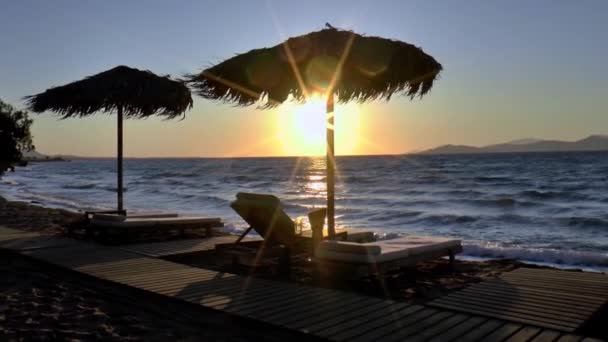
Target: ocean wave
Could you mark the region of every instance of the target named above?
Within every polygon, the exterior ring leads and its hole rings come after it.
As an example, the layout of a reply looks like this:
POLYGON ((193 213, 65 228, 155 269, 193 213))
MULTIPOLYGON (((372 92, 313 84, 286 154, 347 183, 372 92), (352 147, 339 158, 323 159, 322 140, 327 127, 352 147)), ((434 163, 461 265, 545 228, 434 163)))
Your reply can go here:
MULTIPOLYGON (((100 188, 104 190, 104 191, 113 192, 115 193, 119 191, 118 190, 117 186, 104 186, 100 188)), ((127 192, 129 188, 125 187, 123 188, 123 192, 127 192)))
POLYGON ((200 174, 196 172, 185 172, 173 171, 169 171, 167 172, 162 172, 152 175, 153 176, 159 178, 173 177, 182 178, 191 178, 200 176, 200 174))
POLYGON ((34 202, 38 202, 43 205, 51 207, 60 208, 71 210, 75 210, 79 211, 85 209, 106 209, 99 206, 89 206, 84 208, 82 203, 69 199, 51 195, 38 193, 28 192, 20 193, 18 199, 23 200, 34 202))
POLYGON ((559 220, 569 226, 573 226, 585 228, 608 228, 608 220, 592 217, 571 217, 567 218, 562 218, 559 220))
POLYGON ((520 192, 520 196, 536 199, 555 199, 584 200, 588 197, 578 192, 572 191, 546 191, 530 190, 527 190, 520 192))
POLYGON ((12 179, 0 178, 0 184, 5 184, 15 186, 20 184, 16 181, 12 179))
POLYGON ((484 193, 479 191, 473 190, 449 190, 449 191, 442 192, 446 194, 454 196, 471 197, 477 197, 485 195, 484 193))
POLYGON ((514 178, 502 176, 479 176, 472 178, 476 181, 481 182, 512 182, 514 178))
MULTIPOLYGON (((346 183, 353 184, 368 184, 377 183, 378 181, 379 180, 375 177, 367 176, 343 176, 341 180, 346 183)), ((323 178, 317 181, 325 181, 325 177, 321 177, 323 178)))
POLYGON ((503 246, 499 244, 490 242, 465 242, 463 245, 463 255, 487 258, 503 258, 516 259, 522 261, 540 262, 561 265, 608 267, 608 254, 604 253, 591 252, 568 250, 564 250, 515 246, 503 246))
POLYGON ((499 206, 512 206, 516 204, 517 203, 516 200, 515 200, 511 198, 501 198, 491 201, 493 203, 499 206))
POLYGON ((418 223, 432 225, 451 225, 458 224, 471 223, 476 221, 480 218, 474 216, 466 215, 444 214, 440 215, 427 215, 422 217, 415 221, 415 223, 418 223))
POLYGON ((231 175, 229 176, 225 176, 220 179, 221 182, 225 182, 228 183, 232 182, 237 183, 248 182, 260 180, 258 176, 250 175, 231 175))
POLYGON ((92 189, 96 187, 96 184, 92 183, 79 183, 75 184, 65 184, 60 188, 67 189, 72 189, 81 190, 92 189))
POLYGON ((213 204, 217 206, 225 206, 228 208, 229 205, 232 200, 227 200, 223 198, 217 196, 209 195, 195 195, 190 197, 194 200, 192 201, 201 202, 207 204, 213 204))
POLYGON ((463 203, 470 204, 474 206, 485 207, 490 207, 503 208, 508 209, 517 207, 520 208, 530 208, 544 205, 542 203, 517 199, 510 197, 499 197, 497 198, 479 199, 471 200, 461 199, 457 199, 458 203, 463 203))
POLYGON ((397 220, 405 219, 419 216, 424 213, 420 211, 404 210, 394 210, 392 211, 383 211, 379 213, 375 211, 368 214, 368 220, 374 222, 378 221, 379 222, 383 222, 397 220))

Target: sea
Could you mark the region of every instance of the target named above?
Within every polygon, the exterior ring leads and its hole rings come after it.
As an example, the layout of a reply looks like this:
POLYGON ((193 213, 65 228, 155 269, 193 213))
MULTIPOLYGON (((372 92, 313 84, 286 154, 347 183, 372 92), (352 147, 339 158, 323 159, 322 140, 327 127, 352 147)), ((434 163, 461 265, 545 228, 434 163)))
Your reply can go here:
MULTIPOLYGON (((463 155, 346 156, 337 158, 336 211, 337 226, 376 233, 381 240, 409 234, 418 234, 453 237, 463 240, 464 251, 460 257, 466 259, 511 258, 539 264, 596 271, 608 271, 608 152, 518 153, 463 155)), ((286 212, 294 218, 304 216, 312 209, 325 206, 325 158, 321 157, 261 158, 125 159, 125 203, 128 210, 134 212, 153 211, 176 212, 183 215, 199 215, 221 217, 226 223, 224 230, 236 234, 246 228, 246 223, 228 206, 238 192, 272 193, 282 200, 286 212)), ((116 168, 114 159, 83 159, 64 162, 31 163, 6 174, 0 179, 0 194, 7 198, 76 211, 86 209, 113 209, 116 202, 116 168)))

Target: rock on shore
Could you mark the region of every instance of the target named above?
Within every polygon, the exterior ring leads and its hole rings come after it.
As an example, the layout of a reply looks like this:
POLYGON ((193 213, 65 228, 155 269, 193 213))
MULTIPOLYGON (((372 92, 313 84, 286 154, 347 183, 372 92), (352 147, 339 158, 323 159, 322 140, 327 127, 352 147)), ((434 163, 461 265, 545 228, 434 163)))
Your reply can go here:
POLYGON ((0 196, 0 225, 13 228, 18 228, 24 230, 45 233, 63 233, 67 227, 83 219, 83 215, 65 210, 59 209, 47 208, 26 202, 16 201, 10 201, 0 196))

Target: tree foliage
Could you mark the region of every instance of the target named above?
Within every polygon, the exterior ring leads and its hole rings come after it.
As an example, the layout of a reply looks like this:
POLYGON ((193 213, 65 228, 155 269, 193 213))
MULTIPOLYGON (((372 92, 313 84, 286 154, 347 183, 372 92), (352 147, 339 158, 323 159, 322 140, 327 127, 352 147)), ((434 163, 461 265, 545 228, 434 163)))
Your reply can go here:
POLYGON ((34 148, 30 131, 30 127, 33 121, 29 116, 28 112, 16 109, 12 106, 0 100, 0 171, 2 171, 2 166, 7 167, 16 162, 21 160, 23 151, 30 151, 34 148))

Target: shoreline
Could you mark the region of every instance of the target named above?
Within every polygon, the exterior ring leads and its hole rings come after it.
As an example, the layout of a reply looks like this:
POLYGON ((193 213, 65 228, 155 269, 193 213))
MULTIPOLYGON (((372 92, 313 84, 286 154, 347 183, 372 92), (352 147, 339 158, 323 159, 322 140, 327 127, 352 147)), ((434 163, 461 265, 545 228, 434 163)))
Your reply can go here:
MULTIPOLYGON (((456 256, 458 260, 471 261, 514 260, 528 265, 542 267, 549 267, 563 270, 602 273, 608 273, 608 255, 594 252, 582 252, 574 250, 547 249, 543 250, 534 248, 499 246, 495 243, 479 240, 481 241, 463 241, 464 252, 456 256), (566 263, 569 259, 580 260, 587 259, 600 260, 600 264, 566 263), (537 259, 523 259, 518 256, 522 254, 530 256, 537 259)), ((41 231, 50 233, 61 233, 65 231, 58 222, 66 221, 70 224, 77 224, 83 215, 82 211, 76 212, 59 205, 53 206, 37 201, 27 201, 0 195, 0 222, 7 220, 13 227, 28 230, 41 231), (16 214, 26 219, 16 219, 16 214), (7 216, 7 207, 10 211, 7 216)), ((384 239, 383 235, 389 237, 394 233, 374 232, 379 238, 384 239)), ((235 235, 234 229, 225 229, 222 233, 235 235)), ((226 228, 233 227, 233 224, 227 224, 226 228)), ((145 212, 145 209, 136 210, 145 212)))
MULTIPOLYGON (((10 262, 0 264, 0 295, 7 304, 0 307, 0 335, 12 340, 25 336, 32 337, 44 337, 48 339, 141 340, 161 337, 173 340, 189 340, 202 336, 210 340, 240 340, 247 336, 263 334, 273 340, 273 331, 241 330, 224 326, 219 330, 212 316, 194 326, 167 320, 153 310, 128 306, 92 288, 85 287, 53 270, 48 270, 34 263, 10 262)), ((374 296, 387 294, 394 300, 415 304, 422 304, 475 283, 498 277, 502 273, 521 267, 550 268, 528 264, 512 259, 471 261, 458 258, 452 270, 446 259, 440 259, 422 263, 402 274, 389 279, 380 295, 370 282, 348 282, 326 279, 316 283, 305 273, 296 272, 293 281, 306 285, 324 287, 374 296)), ((55 209, 18 201, 9 201, 0 196, 0 225, 44 234, 65 235, 69 226, 80 222, 84 215, 61 209, 55 209)), ((218 265, 214 253, 203 256, 176 258, 172 261, 195 267, 226 270, 224 266, 218 265)))

